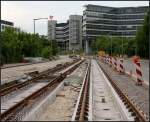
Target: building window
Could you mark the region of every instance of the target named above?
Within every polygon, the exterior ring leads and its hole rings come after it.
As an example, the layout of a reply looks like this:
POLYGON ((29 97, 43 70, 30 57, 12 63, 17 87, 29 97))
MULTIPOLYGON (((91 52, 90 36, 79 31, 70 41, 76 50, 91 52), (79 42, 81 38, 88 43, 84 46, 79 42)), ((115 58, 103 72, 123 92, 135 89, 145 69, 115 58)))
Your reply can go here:
POLYGON ((4 24, 3 26, 2 24, 2 30, 6 29, 5 28, 4 24))

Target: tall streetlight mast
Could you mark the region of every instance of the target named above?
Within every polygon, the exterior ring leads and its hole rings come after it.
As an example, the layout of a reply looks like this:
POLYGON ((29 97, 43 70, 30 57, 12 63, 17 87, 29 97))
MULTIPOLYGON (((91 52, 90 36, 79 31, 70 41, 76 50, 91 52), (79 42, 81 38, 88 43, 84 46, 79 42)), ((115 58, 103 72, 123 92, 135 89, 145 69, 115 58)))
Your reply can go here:
MULTIPOLYGON (((135 53, 136 56, 137 54, 137 40, 136 42, 135 53)), ((137 34, 137 25, 136 27, 136 36, 137 34)))
POLYGON ((34 35, 35 33, 35 21, 38 20, 45 19, 49 19, 47 18, 35 18, 37 19, 33 19, 34 23, 34 35))
POLYGON ((110 35, 111 47, 111 57, 112 55, 112 42, 111 35, 110 35))
POLYGON ((122 57, 123 55, 123 30, 122 32, 122 57))

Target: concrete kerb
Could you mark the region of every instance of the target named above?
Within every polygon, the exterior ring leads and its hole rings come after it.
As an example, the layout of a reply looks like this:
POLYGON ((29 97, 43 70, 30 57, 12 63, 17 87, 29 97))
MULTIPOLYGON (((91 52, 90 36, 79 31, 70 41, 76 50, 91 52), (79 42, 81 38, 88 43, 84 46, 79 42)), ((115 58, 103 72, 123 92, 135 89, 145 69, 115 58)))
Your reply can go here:
POLYGON ((131 114, 126 107, 119 97, 117 93, 116 93, 114 89, 111 85, 109 81, 105 75, 100 67, 98 66, 99 71, 101 72, 107 84, 110 89, 109 89, 113 94, 113 100, 115 101, 116 105, 121 113, 123 113, 121 114, 125 116, 122 116, 124 120, 133 121, 134 119, 131 115, 131 114))
POLYGON ((49 104, 52 104, 56 98, 56 94, 63 89, 64 85, 64 80, 63 82, 59 84, 56 88, 56 89, 53 90, 55 91, 51 91, 53 92, 49 94, 41 103, 28 114, 23 120, 24 121, 33 121, 38 120, 39 116, 40 118, 41 113, 43 113, 49 104))
POLYGON ((89 112, 88 121, 92 121, 93 120, 92 115, 93 117, 93 107, 92 109, 93 103, 93 85, 92 76, 93 74, 91 66, 92 68, 92 63, 91 65, 90 69, 91 67, 90 74, 90 88, 89 93, 90 91, 89 96, 89 112))

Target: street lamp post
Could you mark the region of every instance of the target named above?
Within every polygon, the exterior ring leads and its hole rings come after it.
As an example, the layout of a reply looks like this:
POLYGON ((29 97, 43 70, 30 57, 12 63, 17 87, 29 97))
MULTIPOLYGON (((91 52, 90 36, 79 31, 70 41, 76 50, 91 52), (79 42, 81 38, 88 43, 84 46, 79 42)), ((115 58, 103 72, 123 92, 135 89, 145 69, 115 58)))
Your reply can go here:
POLYGON ((122 57, 123 55, 123 31, 122 33, 122 57))
POLYGON ((35 33, 35 19, 33 19, 34 23, 34 35, 35 33))
POLYGON ((111 57, 112 55, 112 40, 110 36, 111 46, 111 57))
POLYGON ((112 41, 111 36, 111 32, 107 33, 109 34, 109 36, 111 43, 111 57, 112 55, 112 41))
POLYGON ((34 35, 35 33, 35 20, 47 19, 49 18, 35 18, 37 19, 33 19, 34 23, 34 35))
MULTIPOLYGON (((135 51, 135 55, 137 55, 137 39, 136 42, 135 51)), ((136 36, 137 34, 137 25, 136 27, 136 36)))

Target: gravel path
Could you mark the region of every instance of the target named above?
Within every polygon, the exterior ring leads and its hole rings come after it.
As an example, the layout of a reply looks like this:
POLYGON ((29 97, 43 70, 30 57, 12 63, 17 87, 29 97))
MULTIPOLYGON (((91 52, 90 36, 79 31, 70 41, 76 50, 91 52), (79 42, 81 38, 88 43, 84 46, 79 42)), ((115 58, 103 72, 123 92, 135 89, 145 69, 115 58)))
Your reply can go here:
POLYGON ((134 81, 126 75, 120 75, 115 71, 107 65, 101 62, 99 62, 100 64, 108 74, 113 81, 115 81, 122 90, 122 91, 128 95, 130 99, 134 101, 140 108, 143 111, 149 116, 149 87, 147 88, 143 86, 139 86, 135 85, 135 81, 134 81))

